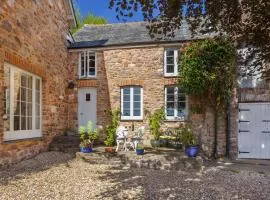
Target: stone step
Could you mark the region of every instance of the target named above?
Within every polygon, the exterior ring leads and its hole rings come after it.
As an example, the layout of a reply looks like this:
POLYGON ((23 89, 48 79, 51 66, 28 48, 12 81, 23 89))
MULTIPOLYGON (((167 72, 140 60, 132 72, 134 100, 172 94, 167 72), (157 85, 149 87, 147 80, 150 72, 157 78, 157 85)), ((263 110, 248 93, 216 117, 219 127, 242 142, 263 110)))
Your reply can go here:
POLYGON ((64 135, 66 136, 61 135, 54 138, 52 142, 50 143, 49 148, 50 151, 54 151, 69 152, 75 152, 79 151, 79 149, 80 139, 78 135, 64 135))
POLYGON ((118 166, 122 167, 123 169, 136 168, 142 168, 158 170, 164 170, 187 171, 200 171, 203 165, 203 161, 200 157, 194 158, 188 158, 184 156, 176 156, 172 154, 164 155, 159 155, 154 159, 152 159, 152 156, 146 157, 141 156, 137 156, 134 152, 124 153, 117 153, 113 154, 102 152, 96 152, 89 153, 85 153, 77 152, 76 157, 85 161, 91 164, 100 164, 118 166), (163 158, 166 157, 166 159, 163 158))

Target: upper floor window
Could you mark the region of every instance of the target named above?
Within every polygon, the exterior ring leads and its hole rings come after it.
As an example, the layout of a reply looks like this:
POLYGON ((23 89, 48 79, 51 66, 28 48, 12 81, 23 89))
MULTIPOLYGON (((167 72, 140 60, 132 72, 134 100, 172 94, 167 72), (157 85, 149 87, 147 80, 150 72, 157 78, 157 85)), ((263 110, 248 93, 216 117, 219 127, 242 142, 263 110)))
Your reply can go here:
POLYGON ((121 88, 121 119, 126 120, 142 120, 143 118, 143 90, 141 87, 137 86, 129 86, 121 88))
POLYGON ((5 64, 4 69, 4 86, 5 90, 4 103, 4 140, 15 140, 28 138, 39 137, 41 136, 41 97, 42 93, 41 84, 41 78, 38 77, 30 73, 13 66, 9 64, 5 64))
POLYGON ((94 52, 92 52, 84 51, 86 52, 82 52, 79 57, 79 77, 82 78, 89 78, 96 77, 96 56, 94 52))
POLYGON ((166 119, 171 120, 184 120, 187 118, 188 110, 188 100, 187 96, 179 87, 173 86, 169 86, 165 88, 165 105, 166 109, 165 110, 166 115, 166 119))
POLYGON ((165 49, 164 56, 164 76, 177 76, 178 74, 178 64, 179 50, 177 49, 165 49))

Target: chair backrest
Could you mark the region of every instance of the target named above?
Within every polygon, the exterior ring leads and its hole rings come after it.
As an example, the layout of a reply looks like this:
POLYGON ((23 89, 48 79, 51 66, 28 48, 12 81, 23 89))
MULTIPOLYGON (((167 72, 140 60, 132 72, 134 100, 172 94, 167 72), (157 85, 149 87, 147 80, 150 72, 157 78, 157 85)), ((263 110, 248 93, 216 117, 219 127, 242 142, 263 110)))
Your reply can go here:
POLYGON ((116 130, 116 134, 117 138, 123 138, 127 137, 127 133, 128 135, 126 128, 123 126, 119 126, 116 130))
POLYGON ((146 127, 142 126, 138 128, 136 132, 136 137, 141 138, 142 138, 145 133, 145 128, 146 127))

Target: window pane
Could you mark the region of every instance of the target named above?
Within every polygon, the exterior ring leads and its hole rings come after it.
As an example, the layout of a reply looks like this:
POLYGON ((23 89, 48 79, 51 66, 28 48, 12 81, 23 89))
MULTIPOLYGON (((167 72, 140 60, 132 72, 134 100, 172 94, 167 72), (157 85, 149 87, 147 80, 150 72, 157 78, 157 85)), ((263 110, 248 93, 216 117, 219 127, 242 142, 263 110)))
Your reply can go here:
POLYGON ((134 101, 141 101, 141 96, 139 95, 134 95, 134 101))
POLYGON ((22 118, 21 116, 21 121, 22 119, 21 124, 21 130, 27 130, 26 127, 27 122, 27 118, 23 116, 22 118))
POLYGON ((27 115, 28 117, 32 116, 32 105, 33 104, 29 103, 27 105, 27 115))
POLYGON ((167 57, 167 65, 174 65, 174 57, 167 57))
POLYGON ((40 83, 41 85, 40 79, 36 79, 36 90, 40 91, 41 87, 40 89, 40 83))
POLYGON ((26 102, 22 102, 21 105, 21 116, 26 116, 26 102))
POLYGON ((21 101, 22 101, 26 102, 27 98, 26 100, 27 93, 26 95, 27 92, 27 89, 25 88, 21 88, 21 101))
POLYGON ((21 78, 21 86, 23 87, 27 87, 27 76, 26 75, 22 75, 21 78))
POLYGON ((95 76, 95 68, 89 68, 89 75, 91 76, 95 76))
POLYGON ((170 56, 174 56, 174 50, 166 50, 167 52, 167 54, 165 55, 170 56))
POLYGON ((167 103, 167 116, 174 116, 174 103, 167 103))
POLYGON ((38 117, 36 117, 36 126, 35 124, 36 128, 35 126, 36 129, 40 129, 40 118, 38 117))
POLYGON ((94 68, 95 68, 95 60, 90 60, 89 63, 89 67, 94 68))
POLYGON ((167 94, 167 101, 170 102, 174 102, 174 95, 170 94, 167 94))
POLYGON ((123 112, 123 116, 130 116, 130 110, 124 110, 123 112))
POLYGON ((36 116, 39 117, 40 117, 40 104, 36 104, 36 116))
POLYGON ((124 88, 123 91, 124 94, 130 94, 130 88, 128 87, 129 88, 124 88))
POLYGON ((135 102, 133 103, 134 109, 135 110, 136 109, 140 109, 141 105, 141 103, 139 102, 135 102))
POLYGON ((134 87, 133 91, 134 95, 140 95, 141 89, 140 87, 134 87))
POLYGON ((32 129, 32 117, 28 117, 27 120, 27 129, 30 130, 32 129))
POLYGON ((168 87, 167 90, 167 94, 174 94, 174 87, 168 87))
POLYGON ((40 92, 36 92, 36 103, 38 103, 39 105, 40 101, 40 92))
POLYGON ((186 95, 182 93, 178 94, 178 101, 186 101, 186 95))
POLYGON ((27 86, 28 84, 28 89, 32 89, 32 77, 30 76, 28 76, 28 82, 27 86))
POLYGON ((130 101, 130 95, 124 95, 123 100, 126 101, 130 101))
POLYGON ((20 116, 14 116, 14 130, 20 130, 20 116))
POLYGON ((32 101, 32 90, 28 89, 27 92, 27 102, 31 103, 32 101))
POLYGON ((166 71, 167 69, 166 73, 174 73, 174 65, 167 65, 166 69, 167 67, 166 71))
POLYGON ((141 116, 141 111, 139 110, 134 110, 134 116, 141 116))
POLYGON ((14 104, 14 115, 20 115, 20 102, 19 101, 15 101, 14 104))
POLYGON ((85 62, 84 57, 84 53, 81 53, 81 76, 84 76, 85 74, 85 69, 84 71, 85 67, 85 62))

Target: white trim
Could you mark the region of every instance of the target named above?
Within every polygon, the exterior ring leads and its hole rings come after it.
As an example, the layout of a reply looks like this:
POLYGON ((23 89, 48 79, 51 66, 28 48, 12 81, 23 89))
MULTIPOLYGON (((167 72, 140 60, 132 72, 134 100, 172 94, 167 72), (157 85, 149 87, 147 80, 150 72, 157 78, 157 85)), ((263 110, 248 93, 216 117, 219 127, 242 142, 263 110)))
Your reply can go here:
POLYGON ((185 119, 178 117, 178 97, 179 93, 178 88, 177 86, 165 86, 165 96, 164 94, 165 102, 165 107, 164 105, 165 110, 165 114, 166 120, 181 121, 185 121, 187 118, 189 113, 188 110, 188 95, 185 95, 185 102, 186 108, 185 106, 186 116, 183 118, 185 119), (174 116, 167 116, 167 88, 170 88, 168 87, 173 88, 174 88, 174 116))
POLYGON ((167 77, 174 77, 178 75, 178 57, 179 49, 173 48, 168 48, 164 50, 164 76, 167 77), (167 73, 167 51, 169 50, 174 51, 174 73, 167 73))
POLYGON ((130 116, 124 116, 122 115, 124 110, 124 106, 123 104, 124 100, 124 96, 123 89, 126 87, 121 88, 121 120, 143 120, 143 88, 140 86, 125 86, 130 88, 130 116), (134 87, 139 87, 140 89, 140 98, 141 96, 140 103, 140 116, 132 116, 134 115, 133 110, 134 112, 134 102, 133 97, 134 91, 134 87))
POLYGON ((78 70, 78 77, 81 79, 87 79, 96 78, 97 76, 97 57, 96 52, 90 51, 82 51, 79 53, 79 57, 78 61, 79 59, 78 70), (89 70, 90 56, 88 55, 94 55, 95 59, 95 75, 89 75, 89 70), (81 70, 82 66, 81 65, 81 57, 83 53, 84 59, 84 75, 81 74, 81 70), (86 56, 87 54, 87 58, 86 60, 86 56))
MULTIPOLYGON (((3 140, 6 141, 24 139, 30 138, 41 137, 42 135, 42 79, 39 77, 31 73, 21 69, 13 65, 7 63, 3 63, 5 68, 6 66, 10 68, 10 100, 9 98, 10 103, 10 107, 9 120, 10 120, 9 131, 5 131, 4 134, 3 140), (32 77, 32 129, 30 130, 14 130, 14 73, 17 72, 25 74, 32 77), (36 123, 35 125, 36 119, 36 111, 35 107, 36 101, 36 80, 40 80, 40 103, 39 101, 40 107, 40 128, 36 130, 36 123)), ((20 121, 20 129, 21 127, 21 119, 20 121)))

